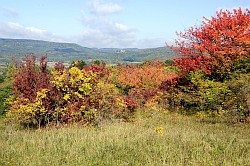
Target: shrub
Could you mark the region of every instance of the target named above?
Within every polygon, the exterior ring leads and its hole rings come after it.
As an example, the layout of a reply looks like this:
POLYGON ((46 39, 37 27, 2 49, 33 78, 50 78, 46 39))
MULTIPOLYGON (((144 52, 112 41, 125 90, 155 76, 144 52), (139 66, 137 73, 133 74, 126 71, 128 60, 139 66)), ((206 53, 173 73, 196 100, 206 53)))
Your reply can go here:
POLYGON ((168 81, 170 82, 175 79, 179 76, 174 72, 170 71, 166 72, 164 63, 157 61, 149 63, 148 61, 143 64, 138 66, 132 65, 125 65, 119 66, 117 70, 118 70, 117 79, 119 82, 122 89, 126 89, 127 93, 130 97, 131 98, 137 101, 142 106, 159 94, 160 94, 161 90, 161 88, 164 89, 164 88, 169 85, 164 84, 168 81))
POLYGON ((122 96, 115 85, 109 79, 110 70, 103 64, 99 66, 95 65, 86 66, 85 68, 81 70, 76 67, 71 67, 68 71, 59 65, 58 69, 49 73, 46 68, 45 58, 41 59, 39 68, 36 70, 34 55, 26 59, 26 64, 19 64, 13 85, 14 87, 14 101, 10 102, 11 107, 8 113, 9 116, 13 116, 16 120, 22 124, 31 124, 39 127, 54 124, 58 124, 81 123, 85 125, 90 124, 96 124, 105 119, 121 118, 127 120, 132 116, 137 105, 135 102, 127 97, 122 96), (46 80, 41 81, 42 77, 46 80), (18 80, 21 85, 17 84, 18 80))
POLYGON ((76 67, 80 69, 81 71, 84 67, 84 66, 88 65, 82 60, 81 61, 77 60, 78 61, 73 61, 69 68, 76 67))
POLYGON ((226 108, 230 105, 232 94, 231 90, 229 89, 225 83, 218 82, 209 80, 205 73, 199 70, 200 71, 190 72, 185 78, 185 84, 181 85, 179 84, 173 91, 174 95, 174 102, 176 106, 190 113, 195 113, 201 111, 206 112, 212 114, 220 112, 228 109, 226 108))
POLYGON ((0 116, 6 115, 5 114, 8 109, 9 109, 9 105, 6 103, 9 96, 10 96, 11 92, 11 85, 8 83, 2 83, 2 85, 0 85, 0 116))
POLYGON ((238 121, 243 121, 247 120, 250 116, 250 77, 250 73, 246 74, 243 74, 238 76, 234 78, 228 82, 228 85, 230 89, 234 94, 234 101, 229 110, 229 114, 228 115, 232 118, 237 120, 238 121))

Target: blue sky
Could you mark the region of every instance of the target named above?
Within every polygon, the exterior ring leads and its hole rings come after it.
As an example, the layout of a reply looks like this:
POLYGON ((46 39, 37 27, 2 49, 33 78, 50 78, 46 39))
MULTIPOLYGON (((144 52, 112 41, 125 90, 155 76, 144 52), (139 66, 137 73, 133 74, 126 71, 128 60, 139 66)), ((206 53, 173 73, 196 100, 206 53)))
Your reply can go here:
POLYGON ((70 42, 79 44, 86 47, 108 48, 115 47, 123 48, 134 47, 141 48, 160 47, 165 45, 165 42, 171 43, 176 37, 175 32, 179 32, 201 23, 203 16, 209 18, 215 15, 216 11, 220 9, 231 9, 240 7, 245 8, 250 8, 250 1, 248 0, 195 0, 0 0, 0 38, 15 38, 34 39, 61 42, 70 42))

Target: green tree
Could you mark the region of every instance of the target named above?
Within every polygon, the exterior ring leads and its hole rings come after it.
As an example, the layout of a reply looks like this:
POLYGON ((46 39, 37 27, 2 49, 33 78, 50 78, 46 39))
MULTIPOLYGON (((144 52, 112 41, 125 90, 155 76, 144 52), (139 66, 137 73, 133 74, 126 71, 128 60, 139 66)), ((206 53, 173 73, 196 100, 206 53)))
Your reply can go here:
POLYGON ((12 81, 14 78, 14 76, 13 76, 16 71, 16 69, 13 63, 10 63, 8 66, 6 75, 5 80, 6 81, 12 81))

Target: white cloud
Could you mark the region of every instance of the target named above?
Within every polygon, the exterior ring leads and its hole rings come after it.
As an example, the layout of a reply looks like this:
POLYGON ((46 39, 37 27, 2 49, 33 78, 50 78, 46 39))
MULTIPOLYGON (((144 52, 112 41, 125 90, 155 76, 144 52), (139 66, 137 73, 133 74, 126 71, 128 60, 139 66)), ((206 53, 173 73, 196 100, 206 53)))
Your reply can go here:
POLYGON ((114 27, 119 31, 125 31, 123 32, 128 31, 129 31, 129 27, 125 25, 118 23, 114 23, 114 27))
POLYGON ((118 22, 115 22, 111 20, 104 16, 94 15, 87 15, 83 14, 82 18, 82 22, 85 28, 78 39, 78 42, 82 45, 90 47, 99 47, 97 48, 104 47, 127 47, 132 46, 134 42, 135 44, 136 34, 137 30, 126 25, 118 22))
POLYGON ((153 47, 164 46, 164 40, 156 38, 154 39, 138 39, 135 34, 138 31, 123 24, 111 21, 105 18, 101 19, 102 18, 91 18, 96 20, 94 25, 90 24, 88 29, 83 30, 81 34, 68 38, 60 37, 52 33, 45 30, 34 27, 21 25, 21 24, 12 22, 0 24, 0 38, 11 38, 30 39, 50 41, 59 42, 73 42, 81 45, 86 47, 107 48, 126 48, 130 47, 143 48, 153 47), (98 26, 99 24, 103 24, 102 26, 98 26))
POLYGON ((162 38, 149 38, 139 39, 137 38, 135 33, 120 33, 116 35, 112 35, 108 33, 106 33, 99 29, 90 29, 83 31, 78 38, 77 43, 83 46, 89 47, 104 48, 151 48, 165 46, 164 39, 162 38))
POLYGON ((139 31, 135 28, 125 24, 118 21, 115 21, 111 19, 110 15, 106 15, 109 13, 114 13, 122 11, 122 7, 118 5, 111 3, 102 3, 98 0, 91 0, 89 7, 89 13, 82 11, 82 15, 81 19, 83 26, 83 30, 77 38, 77 43, 84 46, 89 47, 106 48, 110 47, 111 48, 120 48, 135 47, 139 48, 154 47, 165 46, 164 39, 157 38, 145 39, 138 39, 137 35, 139 31))
POLYGON ((112 21, 109 17, 108 15, 105 15, 87 14, 83 12, 82 11, 82 15, 81 20, 84 27, 82 32, 77 38, 77 43, 84 46, 88 47, 107 48, 109 47, 114 48, 128 48, 126 47, 135 48, 144 48, 165 46, 165 40, 162 38, 147 38, 139 39, 137 36, 139 32, 136 28, 124 24, 117 21, 112 21))
POLYGON ((117 4, 109 3, 102 3, 98 0, 92 0, 89 2, 90 12, 93 13, 108 14, 112 13, 116 13, 122 11, 122 7, 117 4))
MULTIPOLYGON (((107 48, 120 48, 135 47, 140 48, 153 47, 164 46, 164 39, 155 38, 153 39, 139 39, 138 36, 139 31, 135 28, 131 26, 125 24, 116 19, 116 21, 112 20, 109 14, 119 12, 123 9, 121 6, 111 3, 104 3, 100 0, 91 0, 89 6, 89 11, 86 13, 82 13, 81 20, 83 27, 82 31, 75 35, 70 37, 65 37, 59 36, 53 33, 43 29, 33 26, 29 26, 14 22, 8 22, 6 23, 0 22, 0 38, 11 38, 32 39, 49 41, 62 42, 71 42, 79 44, 86 47, 107 48)), ((14 16, 16 11, 12 10, 6 10, 0 7, 0 14, 4 12, 14 16)), ((15 14, 18 16, 18 13, 15 14)))
POLYGON ((9 22, 7 23, 1 23, 0 26, 0 38, 19 38, 30 39, 34 39, 50 41, 64 41, 64 39, 57 36, 56 35, 45 30, 34 27, 29 27, 22 25, 18 23, 9 22))
POLYGON ((33 27, 26 27, 17 23, 10 22, 7 24, 10 29, 11 30, 15 30, 17 34, 18 33, 26 35, 28 34, 31 35, 42 36, 47 32, 44 30, 33 27))

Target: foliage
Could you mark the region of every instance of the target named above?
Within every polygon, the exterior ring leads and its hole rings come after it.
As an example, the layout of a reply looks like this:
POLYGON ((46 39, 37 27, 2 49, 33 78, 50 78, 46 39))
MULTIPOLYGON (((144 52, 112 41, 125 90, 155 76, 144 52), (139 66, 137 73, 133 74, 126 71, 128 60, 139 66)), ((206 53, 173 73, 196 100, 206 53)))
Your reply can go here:
POLYGON ((161 86, 168 86, 164 84, 164 83, 168 81, 173 83, 178 76, 175 72, 165 72, 165 64, 159 61, 155 61, 151 63, 147 60, 144 64, 136 66, 134 65, 125 65, 119 66, 117 70, 118 70, 117 80, 121 83, 122 88, 129 88, 128 95, 136 99, 142 104, 144 104, 155 96, 160 94, 161 88, 161 86))
POLYGON ((106 83, 103 81, 98 82, 98 83, 90 97, 90 102, 91 100, 94 104, 94 108, 98 111, 98 120, 107 119, 117 119, 129 120, 129 119, 133 114, 137 105, 135 102, 127 97, 122 96, 119 92, 119 91, 115 86, 115 84, 111 83, 106 83))
POLYGON ((4 75, 6 74, 0 74, 0 83, 4 82, 6 76, 4 75))
POLYGON ((22 99, 23 100, 22 102, 20 101, 21 99, 19 99, 15 101, 11 102, 12 107, 10 111, 7 113, 10 115, 15 116, 16 119, 22 123, 27 124, 38 124, 40 127, 44 121, 49 121, 48 117, 47 116, 47 112, 43 104, 45 99, 47 95, 47 89, 43 89, 40 91, 38 91, 36 96, 35 100, 31 102, 30 100, 26 99, 22 99))
POLYGON ((51 81, 53 88, 57 90, 56 102, 54 110, 56 113, 56 117, 57 121, 61 121, 67 123, 79 121, 83 121, 84 120, 84 116, 90 120, 90 122, 92 117, 94 113, 95 112, 90 112, 93 110, 88 109, 86 104, 85 103, 89 96, 93 88, 97 83, 97 81, 94 77, 94 73, 90 72, 85 72, 75 67, 73 67, 67 71, 65 70, 62 72, 58 72, 56 71, 52 73, 53 77, 51 81))
POLYGON ((3 82, 5 83, 0 83, 0 116, 6 115, 5 114, 8 109, 9 109, 9 105, 7 104, 6 103, 7 98, 8 98, 11 93, 11 86, 9 82, 3 82))
POLYGON ((8 109, 9 109, 9 105, 7 104, 7 100, 9 96, 10 96, 12 91, 11 88, 11 84, 13 80, 13 75, 15 71, 15 67, 14 67, 13 63, 10 63, 7 68, 6 67, 1 75, 0 73, 0 116, 4 116, 8 109))
POLYGON ((49 74, 47 68, 47 64, 45 61, 45 57, 46 59, 47 55, 42 56, 40 60, 40 65, 38 71, 36 71, 36 67, 35 63, 36 59, 35 55, 26 55, 25 63, 20 62, 16 64, 16 72, 14 75, 13 90, 13 94, 17 96, 17 97, 26 98, 32 101, 36 98, 36 93, 40 90, 44 88, 49 88, 50 84, 49 79, 49 74))
POLYGON ((203 115, 215 117, 216 116, 231 117, 230 121, 243 121, 247 122, 249 115, 248 100, 249 79, 248 81, 250 50, 250 33, 249 28, 250 24, 250 11, 247 9, 242 10, 240 7, 239 9, 229 10, 221 10, 216 13, 216 16, 209 19, 205 18, 201 25, 198 27, 192 27, 183 33, 184 32, 177 33, 179 38, 176 42, 176 46, 171 46, 180 57, 173 60, 177 73, 179 73, 179 79, 177 79, 177 83, 170 87, 165 95, 169 102, 171 108, 189 113, 195 113, 200 116, 203 115))
MULTIPOLYGON (((47 70, 46 54, 41 57, 39 66, 35 65, 35 55, 26 56, 25 63, 18 63, 16 66, 16 71, 9 67, 9 73, 14 73, 13 90, 13 99, 8 115, 12 116, 22 123, 28 123, 40 126, 59 124, 69 124, 77 122, 85 125, 92 124, 99 124, 103 121, 116 119, 124 121, 128 121, 136 113, 135 111, 138 106, 147 112, 154 112, 158 111, 167 112, 172 111, 190 114, 194 114, 201 119, 207 116, 211 118, 218 117, 229 118, 235 122, 250 122, 249 99, 249 92, 250 32, 249 34, 250 12, 248 9, 243 10, 239 8, 232 11, 226 10, 217 12, 215 17, 210 19, 205 18, 200 27, 191 28, 185 32, 177 35, 183 39, 176 40, 176 47, 172 47, 181 57, 163 62, 159 61, 147 61, 139 65, 125 64, 114 66, 107 66, 102 60, 94 60, 92 64, 88 65, 82 60, 74 61, 69 69, 65 69, 62 63, 56 63, 54 70, 47 70)), ((116 50, 116 55, 125 53, 131 49, 127 49, 120 52, 116 50)), ((111 53, 114 49, 101 49, 111 53)), ((12 74, 8 74, 9 79, 12 74)))
POLYGON ((55 64, 54 69, 57 71, 63 71, 65 67, 62 62, 58 62, 56 63, 55 64))
POLYGON ((0 62, 0 83, 4 82, 5 78, 6 78, 7 69, 6 65, 7 66, 6 64, 1 64, 0 62))
POLYGON ((72 67, 68 70, 64 69, 61 65, 49 73, 46 67, 45 57, 41 58, 38 70, 36 70, 34 55, 26 58, 26 63, 18 65, 13 86, 14 101, 10 102, 11 108, 8 112, 8 116, 12 116, 22 124, 32 124, 36 126, 41 126, 55 124, 67 124, 77 122, 79 122, 85 125, 90 124, 95 124, 105 119, 121 118, 127 120, 132 116, 137 105, 134 101, 127 97, 121 95, 115 85, 109 79, 111 70, 103 64, 99 66, 97 65, 92 65, 86 66, 81 70, 76 67, 72 67))
POLYGON ((103 63, 101 61, 97 60, 96 60, 92 63, 95 65, 99 66, 103 63))
POLYGON ((228 82, 228 85, 230 89, 234 94, 234 101, 230 109, 229 108, 230 117, 235 119, 239 121, 247 121, 249 124, 250 116, 250 74, 248 71, 248 74, 243 74, 233 79, 228 82))
POLYGON ((234 62, 234 63, 231 69, 231 74, 234 78, 235 75, 236 77, 240 75, 241 74, 243 74, 250 73, 250 57, 249 55, 247 59, 239 59, 238 61, 234 62))
POLYGON ((204 72, 203 72, 199 70, 194 72, 190 72, 185 78, 185 82, 189 84, 187 84, 179 85, 177 89, 175 89, 175 96, 174 98, 175 106, 179 107, 185 110, 186 112, 191 113, 195 113, 201 111, 205 112, 211 115, 216 115, 214 114, 221 115, 230 105, 230 103, 232 99, 232 93, 225 83, 218 82, 209 80, 204 72))
POLYGON ((47 69, 47 63, 45 60, 47 57, 47 55, 43 55, 40 59, 40 64, 38 68, 35 64, 36 59, 35 55, 31 54, 32 55, 26 55, 26 58, 23 64, 23 62, 16 63, 16 67, 15 72, 13 75, 14 78, 12 87, 13 95, 10 99, 9 103, 11 106, 10 110, 7 112, 9 116, 12 116, 20 122, 23 123, 30 123, 39 125, 44 124, 46 120, 47 122, 48 116, 45 109, 44 103, 48 103, 50 101, 45 101, 47 93, 52 87, 50 83, 50 75, 47 69))
POLYGON ((5 81, 9 82, 7 81, 13 81, 14 79, 14 75, 16 71, 15 67, 13 63, 10 63, 8 66, 6 75, 5 80, 5 81))
POLYGON ((164 61, 164 63, 166 66, 170 66, 174 64, 173 60, 170 60, 168 59, 164 61))
POLYGON ((84 70, 79 70, 78 68, 74 67, 62 73, 57 73, 53 75, 54 80, 51 80, 53 84, 59 92, 59 96, 63 96, 63 98, 67 102, 61 102, 67 105, 60 104, 60 109, 69 108, 68 104, 77 103, 71 112, 75 112, 79 111, 78 114, 81 117, 87 118, 90 123, 91 119, 88 118, 91 117, 93 122, 99 121, 104 119, 121 118, 128 119, 131 115, 135 109, 136 105, 131 106, 130 102, 126 101, 129 99, 124 98, 119 94, 118 90, 113 83, 108 81, 108 76, 110 71, 104 64, 100 66, 94 65, 87 66, 84 70))
POLYGON ((224 11, 221 10, 216 13, 216 17, 213 17, 210 19, 205 18, 200 27, 192 27, 185 32, 177 34, 180 38, 185 40, 176 40, 177 47, 173 47, 182 57, 174 60, 175 65, 179 67, 183 72, 195 71, 196 70, 201 70, 207 74, 212 75, 212 77, 222 81, 227 77, 234 62, 238 61, 239 59, 248 57, 250 53, 250 33, 249 29, 250 23, 250 11, 247 9, 243 10, 240 8, 232 11, 228 10, 224 11))
POLYGON ((82 60, 75 60, 77 61, 73 61, 70 66, 70 68, 75 67, 79 68, 81 71, 84 67, 84 66, 88 65, 82 60))

